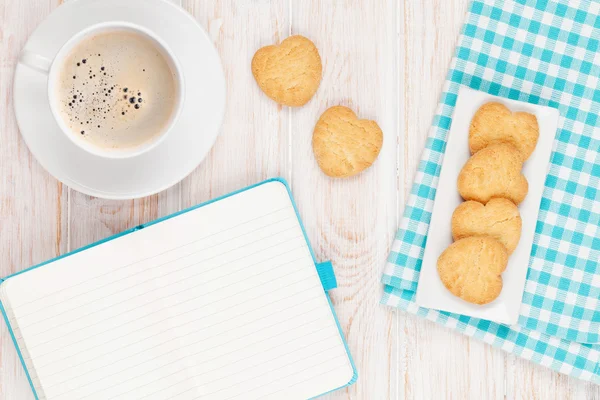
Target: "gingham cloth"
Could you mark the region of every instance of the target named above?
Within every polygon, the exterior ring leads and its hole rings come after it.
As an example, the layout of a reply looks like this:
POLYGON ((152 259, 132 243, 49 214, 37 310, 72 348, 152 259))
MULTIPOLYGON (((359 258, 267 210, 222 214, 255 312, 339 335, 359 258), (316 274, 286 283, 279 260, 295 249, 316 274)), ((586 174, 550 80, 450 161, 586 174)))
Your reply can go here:
POLYGON ((600 1, 546 0, 531 1, 475 0, 471 4, 448 75, 412 190, 382 278, 385 288, 382 303, 409 311, 566 374, 600 383, 600 335, 600 184, 600 10, 600 1), (436 188, 449 128, 460 85, 516 100, 559 108, 561 116, 540 209, 518 324, 510 327, 474 318, 419 308, 414 301, 436 188))

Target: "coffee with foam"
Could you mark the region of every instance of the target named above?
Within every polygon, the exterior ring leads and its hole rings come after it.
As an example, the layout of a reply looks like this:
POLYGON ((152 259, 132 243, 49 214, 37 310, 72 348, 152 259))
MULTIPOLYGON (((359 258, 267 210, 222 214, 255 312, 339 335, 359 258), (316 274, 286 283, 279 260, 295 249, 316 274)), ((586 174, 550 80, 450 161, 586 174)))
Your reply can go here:
POLYGON ((94 146, 105 149, 131 149, 148 143, 164 133, 171 121, 175 112, 179 88, 172 63, 157 45, 150 39, 140 34, 127 30, 112 30, 107 32, 98 33, 84 39, 74 47, 62 62, 55 94, 61 118, 71 132, 94 146))

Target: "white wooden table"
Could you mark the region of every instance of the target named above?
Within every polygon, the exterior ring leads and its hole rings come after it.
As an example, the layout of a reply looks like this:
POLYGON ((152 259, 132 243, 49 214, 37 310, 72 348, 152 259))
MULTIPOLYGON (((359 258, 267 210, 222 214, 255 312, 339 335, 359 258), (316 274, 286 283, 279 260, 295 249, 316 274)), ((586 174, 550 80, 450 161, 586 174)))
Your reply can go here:
MULTIPOLYGON (((381 272, 403 208, 466 11, 468 0, 355 0, 183 0, 183 6, 204 26, 217 46, 224 65, 228 87, 228 103, 224 124, 213 150, 196 171, 179 184, 158 195, 133 201, 107 201, 82 195, 57 182, 35 161, 19 135, 12 109, 12 77, 18 53, 33 29, 59 4, 61 0, 0 0, 0 277, 145 222, 272 176, 282 176, 289 181, 318 258, 333 260, 340 288, 330 292, 359 371, 358 383, 327 398, 377 399, 474 398, 573 399, 600 398, 600 387, 563 376, 426 321, 379 305, 381 272), (374 167, 355 178, 334 181, 320 173, 311 150, 312 129, 321 112, 335 104, 348 105, 362 117, 377 120, 384 132, 384 146, 374 167), (259 91, 250 72, 250 59, 257 48, 281 40, 291 34, 302 34, 314 40, 323 60, 323 80, 315 98, 300 110, 277 106, 259 91)), ((0 323, 0 400, 33 399, 30 389, 5 325, 0 323)))

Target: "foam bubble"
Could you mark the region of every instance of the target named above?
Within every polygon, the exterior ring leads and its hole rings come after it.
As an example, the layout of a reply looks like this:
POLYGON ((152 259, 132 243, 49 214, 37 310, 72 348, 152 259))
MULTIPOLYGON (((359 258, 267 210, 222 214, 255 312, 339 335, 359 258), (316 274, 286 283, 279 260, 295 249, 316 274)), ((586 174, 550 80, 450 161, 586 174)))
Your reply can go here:
POLYGON ((71 127, 72 132, 101 147, 132 147, 143 143, 161 132, 170 119, 173 110, 177 89, 174 76, 166 60, 151 42, 141 35, 127 31, 114 31, 95 35, 85 40, 72 50, 64 62, 60 84, 56 94, 61 105, 61 114, 66 123, 71 127), (77 70, 84 63, 88 69, 84 79, 78 79, 77 70), (83 124, 80 119, 86 122, 85 132, 78 128, 83 124), (126 111, 133 105, 131 112, 126 111), (139 73, 141 68, 145 73, 139 73))

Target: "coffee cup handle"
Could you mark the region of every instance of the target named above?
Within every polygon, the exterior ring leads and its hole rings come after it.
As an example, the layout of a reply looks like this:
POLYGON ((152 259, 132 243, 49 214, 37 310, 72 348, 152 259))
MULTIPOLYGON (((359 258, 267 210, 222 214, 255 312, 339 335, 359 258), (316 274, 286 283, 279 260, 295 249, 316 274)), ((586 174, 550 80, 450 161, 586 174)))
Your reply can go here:
POLYGON ((20 57, 19 62, 33 69, 48 75, 52 61, 52 60, 38 54, 33 53, 28 51, 23 51, 20 57))

